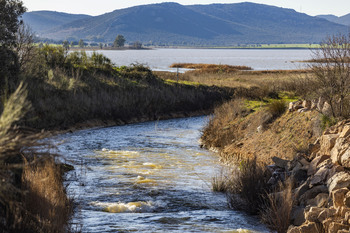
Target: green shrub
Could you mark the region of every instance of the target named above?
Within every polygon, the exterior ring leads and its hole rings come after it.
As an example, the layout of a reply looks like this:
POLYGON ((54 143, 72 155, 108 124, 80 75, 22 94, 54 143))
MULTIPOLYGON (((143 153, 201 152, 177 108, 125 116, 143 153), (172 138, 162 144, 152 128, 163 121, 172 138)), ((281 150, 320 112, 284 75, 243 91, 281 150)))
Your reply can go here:
POLYGON ((321 117, 321 126, 322 130, 326 130, 325 129, 334 125, 337 123, 337 119, 333 117, 328 116, 324 114, 322 114, 321 117))
POLYGON ((268 111, 273 117, 277 117, 283 114, 286 110, 286 104, 284 100, 272 100, 268 106, 268 111))

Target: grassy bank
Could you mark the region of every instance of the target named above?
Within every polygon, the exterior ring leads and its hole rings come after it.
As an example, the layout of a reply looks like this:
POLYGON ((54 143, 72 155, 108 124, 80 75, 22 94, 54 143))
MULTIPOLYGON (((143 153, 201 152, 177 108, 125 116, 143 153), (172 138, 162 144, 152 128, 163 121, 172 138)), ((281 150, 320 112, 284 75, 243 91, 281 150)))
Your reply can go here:
POLYGON ((98 124, 120 124, 141 121, 161 119, 179 116, 189 116, 195 114, 209 113, 216 105, 230 98, 233 93, 229 88, 210 87, 206 85, 192 85, 192 83, 180 83, 165 81, 159 78, 146 67, 139 65, 135 65, 128 67, 115 67, 107 57, 94 53, 88 57, 85 52, 74 52, 67 55, 62 48, 48 46, 36 51, 35 58, 27 66, 25 82, 29 91, 28 97, 32 104, 33 109, 26 119, 24 125, 40 129, 65 129, 77 125, 94 122, 98 124))

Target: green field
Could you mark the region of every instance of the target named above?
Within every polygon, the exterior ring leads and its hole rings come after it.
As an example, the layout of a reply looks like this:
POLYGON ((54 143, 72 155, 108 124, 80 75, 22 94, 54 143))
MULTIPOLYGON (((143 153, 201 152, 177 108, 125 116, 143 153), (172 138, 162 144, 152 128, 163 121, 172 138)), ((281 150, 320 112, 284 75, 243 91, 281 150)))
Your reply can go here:
POLYGON ((232 49, 307 49, 318 48, 321 46, 318 44, 246 44, 242 45, 233 46, 225 47, 213 47, 213 48, 232 49))

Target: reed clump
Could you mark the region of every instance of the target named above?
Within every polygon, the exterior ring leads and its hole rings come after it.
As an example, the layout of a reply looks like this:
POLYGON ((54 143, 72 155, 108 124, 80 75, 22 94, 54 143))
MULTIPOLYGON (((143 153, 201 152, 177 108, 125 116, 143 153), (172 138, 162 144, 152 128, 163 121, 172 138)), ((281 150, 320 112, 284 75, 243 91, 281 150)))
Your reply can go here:
POLYGON ((251 214, 258 214, 262 206, 263 206, 266 195, 269 191, 270 187, 267 182, 269 178, 269 172, 263 164, 259 164, 255 158, 251 158, 253 159, 241 160, 240 163, 228 170, 226 175, 220 177, 225 177, 225 179, 220 179, 219 187, 217 180, 213 180, 213 188, 221 187, 220 191, 226 192, 227 197, 229 206, 234 209, 243 210, 251 214))
POLYGON ((261 219, 265 224, 269 226, 270 229, 280 233, 288 232, 287 231, 290 224, 292 209, 294 204, 293 187, 293 182, 291 178, 288 178, 285 182, 280 182, 274 190, 266 196, 266 201, 262 206, 260 211, 260 215, 261 219))
POLYGON ((23 169, 22 180, 22 184, 25 191, 23 197, 24 206, 29 215, 33 217, 32 224, 32 228, 36 229, 36 232, 66 232, 66 230, 70 228, 69 224, 70 216, 72 212, 72 205, 71 201, 67 196, 65 188, 63 184, 62 172, 59 164, 56 164, 53 158, 48 157, 44 159, 34 159, 32 162, 26 161, 23 169))

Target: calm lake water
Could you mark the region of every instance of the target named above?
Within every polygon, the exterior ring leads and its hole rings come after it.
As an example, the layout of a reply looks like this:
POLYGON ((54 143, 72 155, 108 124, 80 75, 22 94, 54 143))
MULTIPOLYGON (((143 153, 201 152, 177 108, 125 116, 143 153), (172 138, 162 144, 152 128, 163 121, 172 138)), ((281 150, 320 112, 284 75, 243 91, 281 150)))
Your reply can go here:
POLYGON ((312 55, 312 51, 307 49, 154 49, 152 50, 130 50, 114 51, 100 50, 99 53, 102 53, 108 57, 118 66, 129 65, 133 63, 139 63, 148 65, 152 70, 171 71, 176 71, 176 69, 170 69, 169 66, 174 63, 204 63, 217 64, 240 65, 250 66, 255 70, 264 70, 279 69, 283 70, 304 68, 307 64, 298 62, 301 61, 310 59, 312 55))
POLYGON ((230 210, 227 206, 225 195, 211 192, 210 185, 211 180, 221 169, 217 155, 200 148, 198 141, 203 127, 207 122, 206 116, 151 122, 105 128, 85 130, 61 135, 55 138, 56 142, 65 141, 57 147, 59 151, 66 158, 67 162, 75 166, 75 170, 68 173, 69 193, 75 197, 75 201, 79 206, 73 220, 77 223, 82 223, 82 232, 210 232, 259 232, 269 232, 266 228, 259 223, 258 219, 237 211, 230 210))

